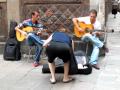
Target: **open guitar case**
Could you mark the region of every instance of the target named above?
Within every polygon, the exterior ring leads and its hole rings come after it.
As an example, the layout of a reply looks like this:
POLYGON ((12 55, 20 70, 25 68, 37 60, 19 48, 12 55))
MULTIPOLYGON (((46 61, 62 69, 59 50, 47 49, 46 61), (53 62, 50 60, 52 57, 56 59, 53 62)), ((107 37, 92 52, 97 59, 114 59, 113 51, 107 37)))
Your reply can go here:
MULTIPOLYGON (((86 55, 83 51, 75 51, 74 54, 71 55, 72 60, 71 58, 69 69, 70 67, 69 72, 69 74, 85 74, 86 75, 91 73, 92 72, 92 68, 90 64, 87 62, 89 61, 87 56, 86 55)), ((58 58, 56 58, 55 61, 56 68, 55 71, 57 73, 64 73, 64 68, 63 64, 64 64, 62 60, 58 58)), ((50 73, 50 71, 48 65, 49 64, 43 64, 42 71, 42 73, 50 73)))

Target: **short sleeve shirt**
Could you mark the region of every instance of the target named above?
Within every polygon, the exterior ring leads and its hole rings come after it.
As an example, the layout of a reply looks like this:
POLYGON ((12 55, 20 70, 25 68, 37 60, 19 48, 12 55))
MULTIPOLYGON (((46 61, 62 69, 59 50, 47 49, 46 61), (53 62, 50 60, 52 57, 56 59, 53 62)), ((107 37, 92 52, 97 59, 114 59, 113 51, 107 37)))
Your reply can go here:
POLYGON ((26 19, 28 20, 25 20, 16 27, 23 29, 21 28, 23 28, 28 26, 38 28, 43 28, 43 25, 37 22, 36 23, 32 23, 32 20, 30 19, 26 19))
MULTIPOLYGON (((90 20, 90 16, 86 16, 88 17, 79 17, 78 20, 79 22, 83 22, 87 24, 91 24, 90 20)), ((101 25, 99 21, 97 19, 93 25, 95 30, 96 29, 101 29, 101 25)))

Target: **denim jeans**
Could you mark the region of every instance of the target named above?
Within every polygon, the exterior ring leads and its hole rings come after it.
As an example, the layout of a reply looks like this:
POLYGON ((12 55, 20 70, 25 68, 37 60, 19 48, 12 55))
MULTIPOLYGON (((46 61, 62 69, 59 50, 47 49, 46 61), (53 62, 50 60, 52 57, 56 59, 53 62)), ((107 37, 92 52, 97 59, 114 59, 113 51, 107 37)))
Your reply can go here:
POLYGON ((96 35, 87 34, 83 36, 82 39, 83 41, 87 42, 91 41, 89 42, 92 42, 93 46, 93 50, 91 55, 89 63, 93 65, 93 64, 97 64, 97 62, 99 54, 99 50, 102 46, 103 48, 103 43, 100 41, 98 37, 96 37, 96 35))
POLYGON ((27 39, 28 45, 30 43, 31 44, 32 43, 36 46, 35 51, 35 55, 34 59, 36 63, 39 63, 40 59, 40 57, 43 47, 42 48, 43 42, 41 38, 39 38, 41 37, 33 33, 29 33, 27 39))

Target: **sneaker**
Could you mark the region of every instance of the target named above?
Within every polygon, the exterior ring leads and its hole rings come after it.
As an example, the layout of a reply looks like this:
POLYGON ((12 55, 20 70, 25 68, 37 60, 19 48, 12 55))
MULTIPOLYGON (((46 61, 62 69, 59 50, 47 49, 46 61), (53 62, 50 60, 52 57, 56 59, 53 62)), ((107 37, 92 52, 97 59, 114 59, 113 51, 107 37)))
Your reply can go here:
POLYGON ((105 52, 108 53, 109 53, 109 49, 107 48, 105 48, 105 52))
POLYGON ((107 54, 109 51, 109 50, 104 44, 103 48, 107 54))
POLYGON ((38 67, 40 64, 36 62, 34 62, 33 65, 34 67, 38 67))

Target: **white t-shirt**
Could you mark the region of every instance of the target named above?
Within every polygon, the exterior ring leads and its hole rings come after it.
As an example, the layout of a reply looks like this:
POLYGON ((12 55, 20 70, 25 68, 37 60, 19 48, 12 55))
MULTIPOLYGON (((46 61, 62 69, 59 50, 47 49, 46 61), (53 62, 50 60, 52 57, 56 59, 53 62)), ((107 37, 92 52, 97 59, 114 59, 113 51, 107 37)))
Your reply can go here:
MULTIPOLYGON (((83 22, 86 24, 91 24, 90 20, 90 16, 86 16, 88 17, 80 17, 79 16, 78 21, 83 22)), ((99 21, 97 19, 94 24, 93 23, 94 29, 101 30, 101 25, 99 21)))

